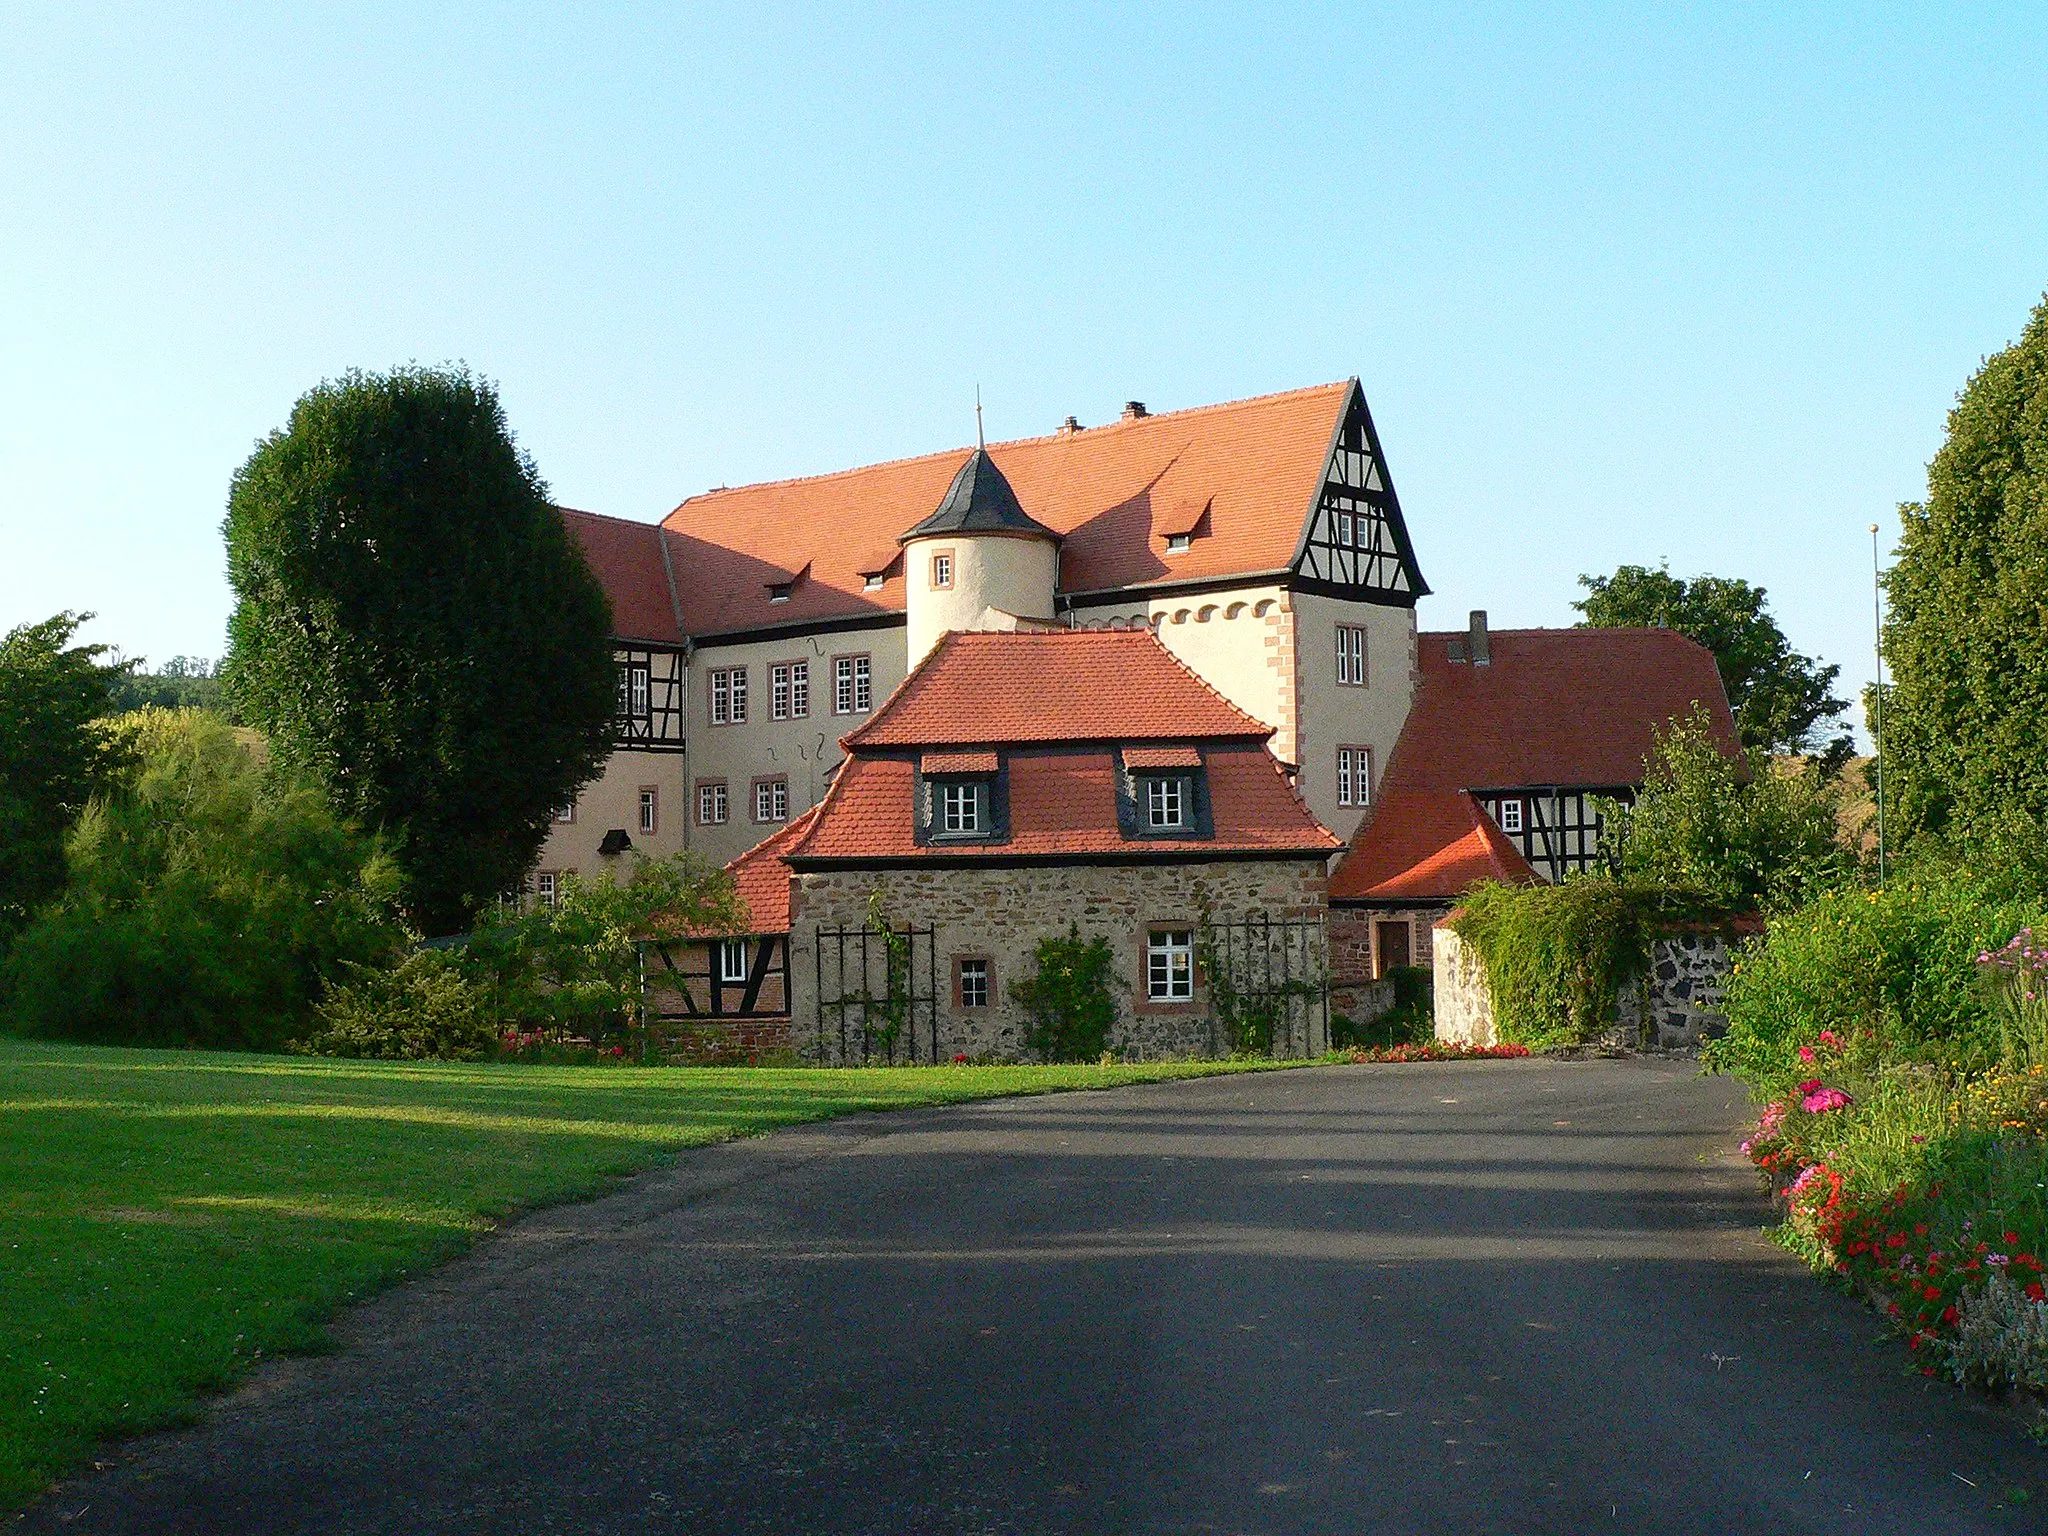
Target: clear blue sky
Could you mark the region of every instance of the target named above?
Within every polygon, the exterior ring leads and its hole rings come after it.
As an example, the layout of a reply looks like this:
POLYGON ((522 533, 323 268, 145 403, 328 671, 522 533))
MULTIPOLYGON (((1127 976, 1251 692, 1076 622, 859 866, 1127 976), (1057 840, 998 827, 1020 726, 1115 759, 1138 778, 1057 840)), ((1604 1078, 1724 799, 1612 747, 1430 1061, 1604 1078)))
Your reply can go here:
POLYGON ((834 468, 967 442, 978 382, 994 438, 1107 419, 1127 397, 1167 409, 1360 375, 1432 584, 1423 622, 1568 623, 1577 574, 1633 560, 1760 581, 1797 646, 1841 663, 1851 687, 1870 675, 1869 525, 1921 490, 1949 403, 1982 356, 2013 339, 2048 282, 2048 5, 1655 7, 893 8, 888 12, 618 7, 8 8, 0 48, 0 626, 70 607, 96 610, 92 636, 151 657, 220 651, 229 601, 218 529, 231 472, 306 386, 349 367, 462 359, 499 383, 514 427, 564 503, 650 520, 702 487, 834 468))

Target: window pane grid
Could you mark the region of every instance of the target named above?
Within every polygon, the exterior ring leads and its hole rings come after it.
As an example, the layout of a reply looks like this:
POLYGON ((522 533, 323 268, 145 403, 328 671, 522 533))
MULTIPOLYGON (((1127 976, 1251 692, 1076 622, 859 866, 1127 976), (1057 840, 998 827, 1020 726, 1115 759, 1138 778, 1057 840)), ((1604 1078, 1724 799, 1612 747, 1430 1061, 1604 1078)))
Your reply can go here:
POLYGON ((1192 933, 1188 929, 1153 932, 1148 941, 1147 968, 1147 999, 1156 1002, 1190 1001, 1193 995, 1192 933))

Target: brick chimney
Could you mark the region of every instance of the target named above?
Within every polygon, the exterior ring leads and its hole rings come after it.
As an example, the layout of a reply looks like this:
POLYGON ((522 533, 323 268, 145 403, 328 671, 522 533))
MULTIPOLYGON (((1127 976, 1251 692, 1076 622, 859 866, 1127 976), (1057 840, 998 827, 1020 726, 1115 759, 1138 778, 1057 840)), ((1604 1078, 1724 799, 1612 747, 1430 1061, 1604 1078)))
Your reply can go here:
POLYGON ((1075 435, 1083 429, 1074 415, 1068 415, 1057 429, 1055 435, 1060 437, 1075 435))
POLYGON ((1125 402, 1123 409, 1121 419, 1126 422, 1145 418, 1150 415, 1144 402, 1135 400, 1125 402))
POLYGON ((1487 612, 1483 610, 1471 610, 1469 616, 1469 627, 1468 640, 1471 663, 1477 666, 1490 665, 1490 650, 1487 612))

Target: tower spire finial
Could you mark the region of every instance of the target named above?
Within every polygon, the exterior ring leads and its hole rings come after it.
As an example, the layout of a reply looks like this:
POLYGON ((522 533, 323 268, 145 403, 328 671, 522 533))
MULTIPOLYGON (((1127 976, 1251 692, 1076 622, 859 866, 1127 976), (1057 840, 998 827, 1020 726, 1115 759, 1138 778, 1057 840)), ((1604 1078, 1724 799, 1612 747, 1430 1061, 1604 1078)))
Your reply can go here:
POLYGON ((982 415, 982 407, 978 382, 975 391, 976 401, 975 405, 977 422, 977 440, 979 449, 985 451, 986 446, 982 415))

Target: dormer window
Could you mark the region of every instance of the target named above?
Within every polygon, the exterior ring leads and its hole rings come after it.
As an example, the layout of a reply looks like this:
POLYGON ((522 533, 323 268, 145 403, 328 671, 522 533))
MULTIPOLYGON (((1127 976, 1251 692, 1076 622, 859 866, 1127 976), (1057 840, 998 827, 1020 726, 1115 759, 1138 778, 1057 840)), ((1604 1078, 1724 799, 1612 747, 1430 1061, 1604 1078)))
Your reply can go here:
POLYGON ((1213 836, 1202 754, 1193 746, 1146 747, 1134 746, 1121 750, 1123 772, 1119 775, 1118 816, 1123 835, 1129 838, 1205 839, 1213 836))
POLYGON ((885 584, 886 577, 880 573, 869 573, 864 577, 863 590, 867 592, 872 592, 881 590, 885 584))
POLYGON ((793 587, 793 582, 769 583, 769 602, 778 604, 789 601, 793 587))
POLYGON ((1192 534, 1181 533, 1168 536, 1166 542, 1167 553, 1177 553, 1186 552, 1191 549, 1192 541, 1192 534))
POLYGON ((990 786, 987 780, 946 781, 938 786, 937 825, 935 830, 940 836, 967 837, 984 835, 990 828, 990 786))

